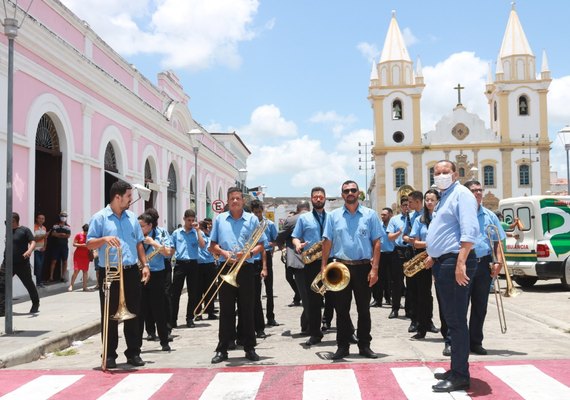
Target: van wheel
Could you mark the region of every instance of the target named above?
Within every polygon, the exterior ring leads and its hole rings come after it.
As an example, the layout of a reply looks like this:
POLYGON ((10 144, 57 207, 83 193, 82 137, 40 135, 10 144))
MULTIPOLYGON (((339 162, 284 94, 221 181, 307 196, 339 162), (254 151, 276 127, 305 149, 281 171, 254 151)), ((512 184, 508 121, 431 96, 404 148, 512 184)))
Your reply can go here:
POLYGON ((570 259, 566 259, 564 266, 563 277, 562 275, 561 281, 562 285, 565 290, 570 290, 570 259))
POLYGON ((514 279, 516 283, 520 286, 524 288, 529 288, 531 287, 537 282, 538 278, 536 277, 515 277, 514 279))

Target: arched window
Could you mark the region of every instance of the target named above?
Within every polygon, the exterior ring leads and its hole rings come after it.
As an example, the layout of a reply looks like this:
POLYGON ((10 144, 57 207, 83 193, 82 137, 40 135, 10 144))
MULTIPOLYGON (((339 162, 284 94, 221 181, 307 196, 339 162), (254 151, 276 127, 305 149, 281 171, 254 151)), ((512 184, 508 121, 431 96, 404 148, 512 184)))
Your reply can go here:
MULTIPOLYGON (((153 182, 151 166, 149 161, 148 158, 145 162, 144 174, 145 184, 153 182)), ((148 201, 145 201, 145 209, 152 207, 154 207, 154 191, 151 191, 150 197, 148 201)), ((144 185, 147 186, 148 188, 148 185, 144 185)))
POLYGON ((527 96, 523 95, 518 98, 518 103, 519 115, 529 115, 529 104, 527 96))
POLYGON ((495 101, 493 105, 493 115, 494 121, 497 121, 497 113, 498 115, 497 108, 497 102, 495 101))
POLYGON ((458 170, 459 176, 460 178, 464 178, 465 176, 465 168, 461 167, 458 170))
POLYGON ((168 215, 167 219, 168 229, 171 232, 175 230, 177 226, 176 208, 177 198, 177 181, 176 172, 172 163, 169 168, 168 177, 167 200, 167 207, 168 215))
POLYGON ((483 185, 486 187, 494 187, 495 185, 495 171, 493 166, 488 165, 483 167, 483 185))
POLYGON ((529 165, 525 164, 519 166, 519 186, 526 186, 530 185, 530 169, 529 165))
POLYGON ((400 167, 395 169, 395 187, 398 188, 406 184, 405 169, 400 167))
POLYGON ((113 145, 109 142, 106 147, 105 155, 104 160, 104 164, 105 170, 111 171, 117 173, 119 172, 117 167, 117 163, 115 151, 113 145))
POLYGON ((47 114, 43 114, 38 124, 36 134, 36 149, 39 150, 51 153, 59 153, 59 142, 56 128, 51 118, 47 114))
POLYGON ((429 185, 427 185, 431 188, 434 184, 434 167, 430 167, 429 170, 429 185))
POLYGON ((403 110, 401 100, 397 99, 393 101, 392 106, 392 119, 395 120, 399 120, 403 119, 403 110))

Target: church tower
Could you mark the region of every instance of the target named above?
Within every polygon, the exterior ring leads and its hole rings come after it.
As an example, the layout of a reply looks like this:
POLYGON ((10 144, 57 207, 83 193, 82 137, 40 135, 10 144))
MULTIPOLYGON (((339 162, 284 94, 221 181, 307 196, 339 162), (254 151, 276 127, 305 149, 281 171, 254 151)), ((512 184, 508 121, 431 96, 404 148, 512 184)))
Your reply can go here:
POLYGON ((513 3, 497 61, 494 82, 490 73, 486 87, 486 94, 490 109, 491 129, 499 139, 501 144, 502 182, 514 182, 511 186, 505 185, 504 198, 513 196, 513 191, 518 192, 524 189, 525 194, 543 194, 549 187, 549 152, 550 142, 548 136, 547 111, 547 94, 551 79, 546 55, 544 51, 540 75, 536 75, 536 60, 525 34, 513 3))
POLYGON ((373 62, 368 96, 373 112, 374 135, 375 145, 373 149, 376 165, 376 183, 374 196, 380 206, 386 204, 386 191, 396 190, 405 184, 421 188, 421 161, 422 147, 420 115, 420 101, 424 85, 423 78, 419 61, 415 72, 396 19, 394 10, 385 40, 379 63, 373 62), (411 150, 413 155, 411 159, 407 156, 411 150))

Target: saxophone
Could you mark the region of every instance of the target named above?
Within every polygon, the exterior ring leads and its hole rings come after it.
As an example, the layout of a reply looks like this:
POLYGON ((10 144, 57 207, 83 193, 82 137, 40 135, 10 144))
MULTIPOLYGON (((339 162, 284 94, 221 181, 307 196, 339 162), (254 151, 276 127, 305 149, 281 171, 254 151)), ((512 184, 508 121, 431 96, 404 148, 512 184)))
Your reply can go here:
POLYGON ((301 253, 302 258, 304 265, 309 264, 321 258, 322 258, 322 245, 323 241, 322 240, 318 242, 317 242, 310 247, 306 250, 301 253))
POLYGON ((423 251, 415 256, 411 259, 403 264, 403 272, 406 277, 412 277, 422 270, 426 268, 425 264, 425 260, 428 255, 426 251, 423 251))

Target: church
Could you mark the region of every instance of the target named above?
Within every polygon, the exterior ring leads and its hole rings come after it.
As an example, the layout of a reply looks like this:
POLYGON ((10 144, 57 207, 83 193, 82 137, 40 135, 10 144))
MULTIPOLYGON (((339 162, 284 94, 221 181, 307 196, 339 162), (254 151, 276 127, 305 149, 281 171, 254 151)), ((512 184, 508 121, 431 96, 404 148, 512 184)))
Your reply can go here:
POLYGON ((379 62, 374 62, 370 78, 369 99, 373 113, 375 175, 368 190, 372 208, 378 210, 386 206, 395 208, 400 195, 413 189, 425 192, 433 185, 433 168, 437 161, 448 158, 456 163, 460 182, 476 179, 482 183, 484 190, 483 205, 496 210, 500 199, 511 197, 544 194, 550 188, 549 159, 550 140, 548 136, 547 95, 551 79, 546 53, 543 52, 540 73, 536 72, 536 58, 529 44, 513 4, 509 17, 494 72, 489 68, 485 92, 480 94, 487 97, 490 119, 487 124, 477 115, 470 112, 461 103, 461 84, 456 85, 458 97, 457 105, 437 122, 433 131, 421 131, 421 98, 425 86, 420 60, 414 65, 409 55, 394 12, 387 33, 379 62))

